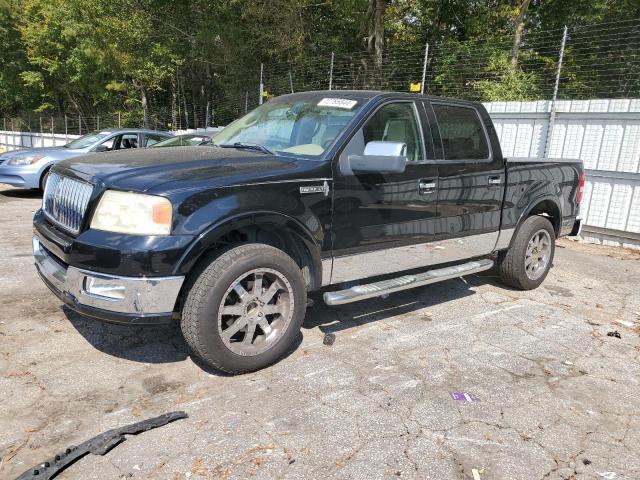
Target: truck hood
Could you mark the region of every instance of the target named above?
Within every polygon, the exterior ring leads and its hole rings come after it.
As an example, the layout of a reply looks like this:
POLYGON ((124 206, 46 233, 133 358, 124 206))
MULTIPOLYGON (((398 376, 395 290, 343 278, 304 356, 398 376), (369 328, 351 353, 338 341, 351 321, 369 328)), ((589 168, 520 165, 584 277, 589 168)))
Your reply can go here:
POLYGON ((54 171, 75 176, 94 184, 100 184, 108 188, 123 190, 155 193, 167 195, 176 190, 192 190, 200 187, 214 187, 293 178, 303 170, 299 163, 318 165, 319 161, 299 162, 292 158, 263 154, 265 153, 243 149, 197 146, 199 147, 175 147, 156 149, 127 150, 89 155, 62 162, 54 167, 54 171))

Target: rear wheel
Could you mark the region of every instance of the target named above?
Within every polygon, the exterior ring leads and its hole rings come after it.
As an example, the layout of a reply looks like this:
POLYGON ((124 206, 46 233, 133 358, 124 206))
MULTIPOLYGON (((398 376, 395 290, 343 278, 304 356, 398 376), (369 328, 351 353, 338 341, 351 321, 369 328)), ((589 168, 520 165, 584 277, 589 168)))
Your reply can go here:
POLYGON ((248 244, 232 248, 210 262, 195 281, 187 295, 183 311, 181 326, 186 341, 198 356, 208 364, 229 373, 242 373, 266 367, 281 358, 291 346, 299 333, 306 309, 306 287, 300 268, 287 254, 271 246, 260 244, 248 244))
POLYGON ((555 251, 555 234, 552 224, 546 217, 538 216, 531 216, 525 220, 519 229, 509 249, 498 256, 498 271, 501 279, 504 283, 519 289, 528 290, 537 288, 545 279, 552 264, 555 251))

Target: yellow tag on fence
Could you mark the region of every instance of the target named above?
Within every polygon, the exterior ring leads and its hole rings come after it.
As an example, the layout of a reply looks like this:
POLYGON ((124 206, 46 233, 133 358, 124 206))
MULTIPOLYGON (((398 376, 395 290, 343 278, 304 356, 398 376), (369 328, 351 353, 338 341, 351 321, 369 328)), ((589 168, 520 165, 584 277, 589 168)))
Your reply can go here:
POLYGON ((421 82, 417 82, 415 83, 410 83, 409 90, 411 92, 416 93, 421 91, 421 82))

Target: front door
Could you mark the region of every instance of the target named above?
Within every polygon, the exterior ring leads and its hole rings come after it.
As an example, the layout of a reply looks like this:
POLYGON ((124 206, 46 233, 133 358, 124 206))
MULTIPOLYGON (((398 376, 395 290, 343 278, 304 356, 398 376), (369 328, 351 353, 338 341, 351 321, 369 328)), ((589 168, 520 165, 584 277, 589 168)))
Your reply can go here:
POLYGON ((434 222, 437 216, 436 203, 437 166, 433 160, 433 151, 430 130, 421 128, 427 120, 422 106, 412 101, 391 101, 380 106, 354 135, 340 155, 363 154, 366 143, 373 141, 386 141, 401 142, 407 145, 407 164, 404 173, 367 173, 344 176, 336 163, 334 167, 333 232, 332 244, 333 260, 331 284, 390 273, 422 266, 425 260, 424 252, 425 244, 434 238, 434 222))

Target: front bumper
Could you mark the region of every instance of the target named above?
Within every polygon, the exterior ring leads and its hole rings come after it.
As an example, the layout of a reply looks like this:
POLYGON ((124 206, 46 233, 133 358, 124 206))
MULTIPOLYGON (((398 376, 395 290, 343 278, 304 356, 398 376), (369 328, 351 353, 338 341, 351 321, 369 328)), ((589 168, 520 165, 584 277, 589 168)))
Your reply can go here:
POLYGON ((184 280, 184 276, 156 277, 126 277, 104 274, 81 269, 65 264, 44 247, 37 236, 33 236, 33 252, 37 271, 44 282, 55 295, 73 310, 79 313, 112 323, 129 324, 158 324, 170 322, 175 304, 184 280), (97 280, 108 283, 118 290, 120 299, 87 292, 89 282, 97 280))
POLYGON ((23 166, 19 165, 6 165, 7 160, 2 164, 0 164, 0 184, 7 184, 18 187, 27 188, 39 188, 42 172, 40 165, 27 165, 23 166))

